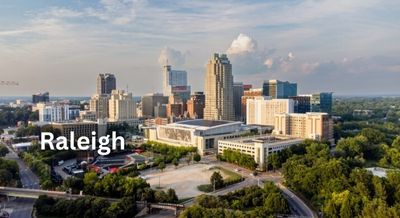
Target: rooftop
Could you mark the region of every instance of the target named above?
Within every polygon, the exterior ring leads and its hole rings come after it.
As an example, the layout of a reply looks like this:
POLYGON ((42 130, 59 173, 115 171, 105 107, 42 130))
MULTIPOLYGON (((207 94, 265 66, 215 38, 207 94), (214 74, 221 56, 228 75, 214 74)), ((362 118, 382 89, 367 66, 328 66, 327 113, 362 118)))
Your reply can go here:
POLYGON ((209 127, 213 127, 226 124, 233 123, 232 121, 214 120, 209 120, 197 119, 195 120, 188 120, 177 122, 177 124, 187 125, 194 126, 209 127))

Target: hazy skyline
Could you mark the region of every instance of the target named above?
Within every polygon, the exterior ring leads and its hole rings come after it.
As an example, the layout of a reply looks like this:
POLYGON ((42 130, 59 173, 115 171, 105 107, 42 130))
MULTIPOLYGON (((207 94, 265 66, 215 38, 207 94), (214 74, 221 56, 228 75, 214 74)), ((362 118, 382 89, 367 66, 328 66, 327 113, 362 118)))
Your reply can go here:
POLYGON ((100 73, 114 73, 117 79, 117 87, 123 89, 128 85, 134 96, 162 91, 162 65, 167 58, 173 69, 182 69, 188 71, 188 79, 193 91, 203 90, 206 63, 214 52, 227 53, 232 64, 235 81, 247 83, 260 88, 263 80, 272 79, 287 80, 298 83, 299 93, 322 91, 332 91, 338 94, 400 94, 400 2, 371 0, 289 1, 187 1, 104 0, 98 1, 89 0, 53 1, 3 0, 0 7, 0 80, 19 81, 19 86, 0 86, 0 96, 30 95, 37 92, 49 91, 51 96, 90 96, 96 92, 96 76, 100 73))

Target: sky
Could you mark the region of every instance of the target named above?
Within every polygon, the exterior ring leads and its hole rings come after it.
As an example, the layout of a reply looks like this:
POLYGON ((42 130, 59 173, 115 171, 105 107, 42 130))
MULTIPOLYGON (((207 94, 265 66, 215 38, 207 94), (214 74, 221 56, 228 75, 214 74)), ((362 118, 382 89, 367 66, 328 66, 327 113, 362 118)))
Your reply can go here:
POLYGON ((366 0, 293 0, 265 1, 249 0, 245 1, 229 0, 224 1, 154 0, 51 0, 0 0, 0 81, 18 81, 20 86, 0 86, 0 96, 22 96, 47 91, 53 96, 89 96, 95 93, 96 77, 98 73, 114 73, 117 79, 117 88, 127 89, 135 96, 162 91, 162 66, 167 60, 173 69, 186 70, 192 91, 202 91, 204 85, 205 65, 213 53, 226 53, 232 64, 234 81, 261 87, 264 80, 276 79, 298 83, 298 92, 302 94, 323 91, 332 91, 339 95, 400 94, 400 1, 366 0))

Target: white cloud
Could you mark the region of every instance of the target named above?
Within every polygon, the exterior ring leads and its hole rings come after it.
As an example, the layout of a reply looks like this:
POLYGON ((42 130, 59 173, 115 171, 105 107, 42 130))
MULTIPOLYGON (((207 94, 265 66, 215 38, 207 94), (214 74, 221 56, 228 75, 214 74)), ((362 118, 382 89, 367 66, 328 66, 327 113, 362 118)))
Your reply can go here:
POLYGON ((269 58, 265 60, 264 65, 266 65, 270 70, 272 67, 274 62, 272 58, 269 58))
POLYGON ((185 63, 186 59, 187 52, 185 53, 175 49, 168 47, 164 47, 161 51, 159 56, 158 61, 160 65, 164 65, 169 64, 175 66, 181 66, 185 63))
POLYGON ((232 41, 232 42, 230 46, 227 51, 228 54, 238 54, 254 52, 257 48, 257 44, 255 40, 244 34, 240 33, 238 37, 232 41))

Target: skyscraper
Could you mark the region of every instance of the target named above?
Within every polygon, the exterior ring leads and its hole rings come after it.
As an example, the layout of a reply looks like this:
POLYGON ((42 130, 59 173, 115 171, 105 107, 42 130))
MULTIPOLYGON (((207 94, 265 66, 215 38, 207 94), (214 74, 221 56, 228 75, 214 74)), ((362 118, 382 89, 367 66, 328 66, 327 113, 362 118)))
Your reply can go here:
POLYGON ((97 94, 101 95, 102 94, 111 94, 112 90, 115 90, 116 88, 116 79, 114 75, 112 74, 107 73, 105 74, 99 74, 97 78, 97 94))
POLYGON ((237 82, 233 84, 233 103, 234 107, 235 119, 239 121, 242 120, 241 117, 241 99, 244 94, 244 88, 243 83, 239 82, 237 82))
POLYGON ((190 96, 190 86, 187 85, 187 72, 182 70, 172 70, 170 65, 165 65, 163 68, 163 92, 164 96, 169 96, 172 94, 177 94, 174 92, 179 92, 179 94, 182 92, 189 92, 188 96, 182 96, 182 97, 186 102, 190 96))
POLYGON ((204 119, 211 120, 234 120, 235 118, 234 114, 233 99, 233 85, 232 66, 229 60, 225 54, 220 54, 215 53, 209 61, 207 65, 205 80, 205 100, 204 119))
POLYGON ((330 114, 331 114, 332 108, 332 99, 333 101, 332 94, 334 93, 330 92, 323 92, 319 93, 316 93, 311 95, 310 106, 311 104, 311 111, 314 112, 324 112, 330 114))
POLYGON ((265 96, 269 96, 272 98, 287 98, 291 96, 296 96, 297 94, 297 83, 293 83, 287 82, 289 81, 284 82, 277 80, 268 80, 263 82, 263 95, 265 96))

